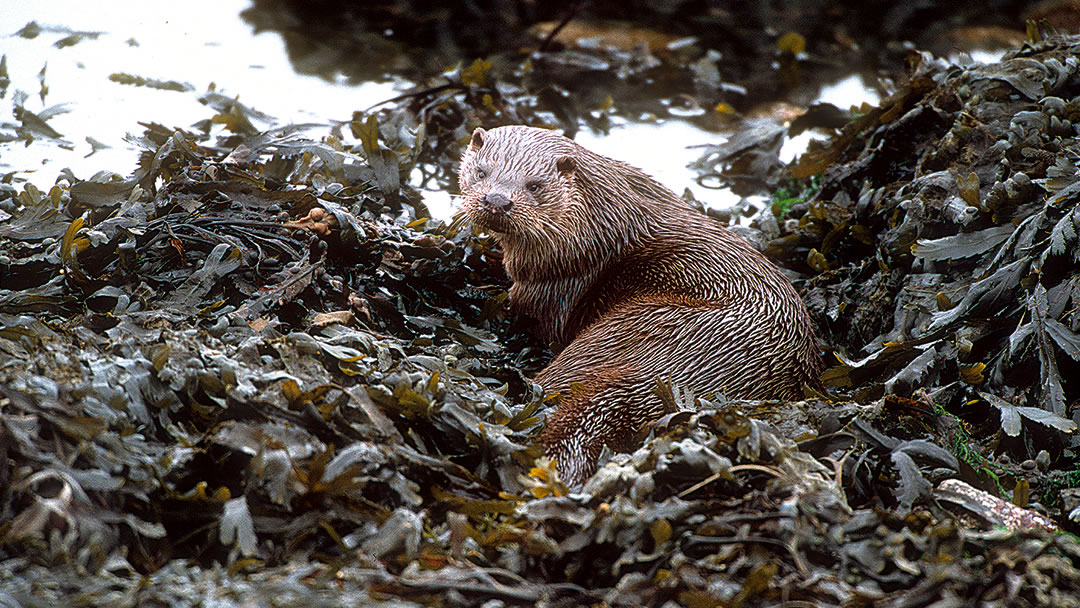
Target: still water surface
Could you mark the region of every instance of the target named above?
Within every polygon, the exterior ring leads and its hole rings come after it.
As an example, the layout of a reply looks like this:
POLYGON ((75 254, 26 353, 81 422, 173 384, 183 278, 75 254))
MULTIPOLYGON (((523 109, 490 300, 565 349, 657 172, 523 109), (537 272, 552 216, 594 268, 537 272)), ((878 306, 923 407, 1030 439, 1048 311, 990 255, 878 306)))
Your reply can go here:
POLYGON ((395 79, 352 85, 297 73, 290 63, 281 36, 272 32, 256 33, 238 15, 251 4, 249 0, 188 0, 176 3, 117 0, 90 2, 74 0, 0 0, 0 55, 6 55, 11 84, 0 104, 0 121, 11 120, 15 90, 28 92, 25 107, 36 114, 61 103, 67 111, 50 119, 48 124, 63 136, 63 141, 0 144, 0 173, 16 172, 16 177, 46 188, 54 182, 60 169, 69 166, 80 179, 105 169, 124 173, 134 168, 139 149, 123 140, 128 133, 142 133, 140 122, 157 122, 170 127, 188 128, 194 123, 211 117, 215 112, 198 101, 198 96, 212 88, 274 118, 256 127, 265 128, 293 123, 323 123, 348 120, 354 112, 396 95, 409 84, 395 79), (117 73, 189 85, 190 91, 172 91, 117 83, 108 78, 117 73), (34 21, 43 31, 33 39, 15 34, 34 21), (87 33, 71 46, 65 45, 72 33, 87 33), (95 152, 87 137, 109 147, 95 152), (42 101, 40 75, 43 69, 47 93, 42 101))
MULTIPOLYGON (((257 33, 239 14, 250 6, 250 0, 191 0, 181 3, 117 0, 95 3, 73 0, 0 0, 0 55, 6 55, 11 84, 0 102, 0 123, 10 120, 18 91, 25 92, 25 108, 37 114, 62 107, 47 123, 63 136, 60 140, 39 139, 27 147, 22 141, 0 143, 0 175, 11 173, 15 184, 25 180, 47 190, 65 166, 84 179, 102 170, 129 173, 135 166, 139 149, 124 138, 143 131, 138 122, 157 122, 169 127, 186 128, 216 113, 198 101, 200 95, 213 89, 269 116, 255 127, 266 129, 294 123, 314 123, 307 134, 315 139, 327 134, 329 123, 349 120, 354 110, 364 109, 407 90, 412 84, 387 74, 383 81, 349 84, 341 74, 326 79, 296 72, 278 32, 257 33), (178 92, 111 81, 113 73, 180 83, 188 89, 178 92), (32 38, 19 34, 32 21, 42 30, 32 38)), ((721 143, 724 138, 676 118, 648 124, 620 119, 608 135, 579 132, 578 141, 596 151, 638 165, 680 194, 687 186, 696 197, 711 207, 726 208, 738 203, 740 198, 729 191, 699 187, 687 165, 702 153, 696 146, 721 143)), ((841 107, 876 101, 872 92, 851 78, 821 93, 841 107)), ((434 216, 446 218, 452 211, 451 197, 444 187, 421 191, 434 216)), ((786 143, 781 155, 788 161, 805 148, 809 135, 786 143)))

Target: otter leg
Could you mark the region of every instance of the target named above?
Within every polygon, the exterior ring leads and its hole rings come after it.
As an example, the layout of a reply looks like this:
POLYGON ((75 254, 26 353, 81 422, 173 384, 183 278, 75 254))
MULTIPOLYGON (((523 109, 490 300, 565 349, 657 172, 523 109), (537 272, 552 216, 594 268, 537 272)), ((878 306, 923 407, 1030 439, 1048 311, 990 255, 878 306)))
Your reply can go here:
POLYGON ((580 392, 565 396, 559 407, 549 418, 541 437, 547 456, 555 462, 563 482, 570 486, 581 485, 596 469, 596 464, 601 452, 605 446, 621 453, 633 449, 633 439, 643 425, 662 416, 665 412, 659 399, 642 400, 636 396, 649 389, 634 385, 634 378, 640 375, 629 371, 615 372, 610 370, 599 373, 584 381, 586 388, 580 392))

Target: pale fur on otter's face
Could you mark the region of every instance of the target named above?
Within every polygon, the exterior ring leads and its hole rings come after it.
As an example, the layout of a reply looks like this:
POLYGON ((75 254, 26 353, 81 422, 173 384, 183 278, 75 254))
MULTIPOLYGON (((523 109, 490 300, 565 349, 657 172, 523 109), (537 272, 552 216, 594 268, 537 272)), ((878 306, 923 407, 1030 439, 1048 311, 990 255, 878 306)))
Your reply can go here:
POLYGON ((667 198, 681 204, 674 195, 633 167, 588 151, 569 139, 552 131, 522 126, 509 126, 488 130, 476 129, 462 158, 459 181, 463 201, 461 211, 470 222, 494 233, 504 250, 506 269, 514 280, 570 276, 594 272, 631 242, 647 231, 649 206, 641 204, 646 199, 667 198))
POLYGON ((537 232, 554 232, 568 228, 561 221, 576 214, 582 202, 573 196, 576 144, 554 132, 520 127, 505 127, 490 130, 476 129, 462 158, 459 182, 464 202, 462 210, 474 224, 500 235, 522 238, 537 232), (511 202, 509 207, 500 207, 489 202, 500 196, 511 202))

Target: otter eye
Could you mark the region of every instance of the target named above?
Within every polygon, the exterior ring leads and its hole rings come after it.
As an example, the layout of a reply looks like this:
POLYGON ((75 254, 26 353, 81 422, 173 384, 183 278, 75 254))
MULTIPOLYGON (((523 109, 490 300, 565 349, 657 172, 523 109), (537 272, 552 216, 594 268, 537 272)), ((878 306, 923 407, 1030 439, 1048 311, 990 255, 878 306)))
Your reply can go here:
POLYGON ((481 180, 485 178, 486 178, 487 174, 484 170, 480 169, 477 169, 475 173, 476 177, 476 178, 481 180))
POLYGON ((534 194, 539 192, 541 188, 539 182, 529 182, 526 186, 527 191, 534 194))

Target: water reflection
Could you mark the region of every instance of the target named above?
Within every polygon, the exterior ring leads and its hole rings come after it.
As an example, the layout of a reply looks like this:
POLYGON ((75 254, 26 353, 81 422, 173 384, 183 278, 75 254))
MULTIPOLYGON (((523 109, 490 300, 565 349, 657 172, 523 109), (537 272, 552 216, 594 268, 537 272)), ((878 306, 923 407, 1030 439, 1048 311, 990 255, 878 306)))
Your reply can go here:
MULTIPOLYGON (((0 143, 0 173, 14 172, 17 180, 27 179, 40 188, 49 187, 64 166, 83 179, 101 170, 125 171, 134 168, 138 149, 124 140, 126 134, 142 132, 139 122, 158 122, 170 127, 190 128, 193 123, 210 118, 215 113, 197 100, 199 96, 212 88, 270 116, 276 125, 349 119, 352 112, 396 95, 403 84, 391 81, 346 85, 342 76, 328 80, 295 72, 290 62, 280 35, 270 32, 256 34, 239 16, 250 0, 190 0, 179 4, 127 0, 91 3, 76 0, 6 2, 3 22, 6 31, 0 32, 0 54, 6 55, 11 84, 0 103, 0 116, 11 117, 16 90, 27 92, 25 107, 35 114, 61 103, 67 108, 47 123, 62 135, 63 140, 37 140, 28 146, 22 141, 0 143), (115 73, 178 83, 188 91, 175 91, 123 84, 109 79, 115 73), (30 39, 15 33, 32 21, 42 30, 30 39), (96 151, 87 138, 109 147, 96 151)), ((263 130, 275 126, 269 121, 254 126, 263 130)))
MULTIPOLYGON (((291 57, 281 31, 256 32, 240 15, 251 6, 251 0, 191 0, 182 4, 121 0, 92 4, 74 0, 50 0, 14 3, 9 1, 4 14, 7 30, 0 32, 0 54, 6 55, 11 84, 0 102, 0 116, 10 117, 17 101, 34 113, 57 111, 47 122, 62 138, 39 137, 30 145, 20 140, 0 143, 0 171, 47 189, 65 166, 83 179, 103 170, 127 172, 135 167, 139 149, 124 137, 143 130, 138 122, 157 122, 171 128, 189 128, 216 113, 198 100, 207 90, 215 90, 267 115, 254 126, 260 130, 293 123, 314 123, 308 135, 317 139, 329 133, 323 125, 349 119, 354 112, 401 93, 410 83, 385 77, 381 82, 354 83, 345 73, 316 69, 323 77, 300 73, 292 62, 299 61, 304 72, 313 60, 298 57, 295 40, 291 57), (177 91, 121 83, 118 75, 172 82, 177 91)), ((689 165, 702 154, 701 146, 722 143, 726 137, 679 118, 660 122, 636 122, 614 116, 609 134, 580 131, 576 139, 588 148, 642 168, 679 194, 686 190, 709 207, 727 209, 739 204, 741 197, 727 189, 702 187, 689 165)), ((822 89, 820 100, 845 108, 878 99, 856 76, 822 89)), ((453 210, 452 198, 440 184, 429 184, 420 192, 436 218, 447 218, 453 210)), ((780 156, 786 163, 801 154, 810 139, 825 136, 810 131, 785 143, 780 156)))
MULTIPOLYGON (((682 120, 670 120, 662 122, 632 122, 613 118, 613 127, 608 134, 601 135, 585 130, 578 133, 576 140, 584 146, 598 153, 627 162, 642 169, 678 194, 689 188, 693 196, 708 207, 720 210, 731 209, 739 205, 743 198, 727 188, 705 188, 697 182, 697 174, 687 166, 702 156, 702 146, 721 144, 729 138, 723 134, 713 133, 682 120)), ((875 105, 880 102, 880 95, 865 84, 860 76, 852 75, 822 87, 814 103, 828 103, 843 109, 860 106, 864 103, 875 105)), ((795 137, 786 137, 779 153, 780 160, 785 163, 792 162, 805 151, 811 141, 827 139, 828 135, 824 130, 806 130, 795 137)), ((756 196, 747 201, 751 207, 759 208, 767 204, 767 197, 756 196)))
MULTIPOLYGON (((861 76, 853 74, 822 87, 814 101, 815 104, 825 103, 834 105, 842 110, 861 107, 864 103, 875 107, 880 101, 880 96, 878 92, 867 86, 861 76)), ((789 163, 794 161, 807 150, 810 142, 828 139, 828 134, 820 130, 806 130, 793 137, 786 137, 779 153, 780 162, 789 163)))
POLYGON ((880 95, 872 89, 866 86, 861 76, 857 75, 851 75, 822 87, 814 103, 828 103, 842 109, 861 106, 864 102, 875 107, 880 101, 880 95))
POLYGON ((599 135, 585 129, 577 133, 576 142, 597 153, 626 162, 641 169, 678 194, 682 194, 685 189, 689 189, 695 198, 707 206, 718 209, 727 209, 736 205, 742 197, 725 188, 704 188, 696 183, 697 174, 687 167, 702 155, 701 144, 722 144, 727 138, 723 135, 708 132, 690 123, 680 120, 671 120, 663 122, 631 122, 614 120, 615 125, 606 135, 599 135))

